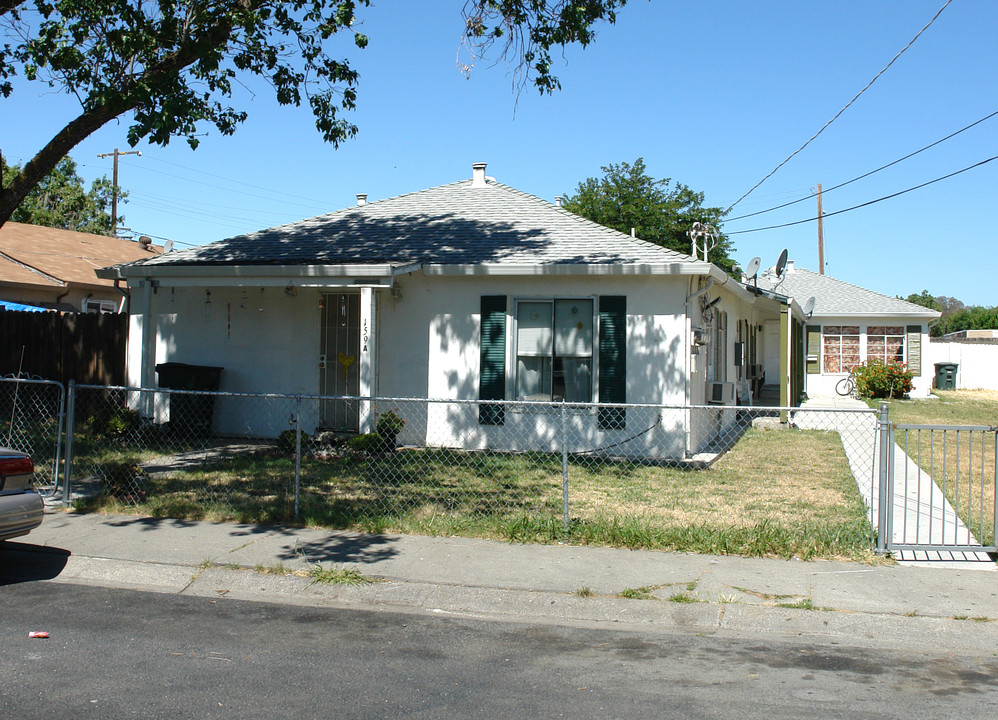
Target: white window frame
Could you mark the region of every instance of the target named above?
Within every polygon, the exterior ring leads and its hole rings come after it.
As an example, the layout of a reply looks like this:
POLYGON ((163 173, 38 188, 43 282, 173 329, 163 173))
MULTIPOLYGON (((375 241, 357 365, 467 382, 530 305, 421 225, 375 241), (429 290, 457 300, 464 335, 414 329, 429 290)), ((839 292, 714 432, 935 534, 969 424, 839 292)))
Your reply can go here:
POLYGON ((118 305, 114 301, 90 298, 85 298, 83 305, 83 309, 85 313, 103 314, 117 314, 118 310, 118 305))
POLYGON ((552 320, 551 395, 538 402, 561 402, 553 399, 554 387, 553 370, 554 362, 554 308, 557 301, 579 301, 590 302, 592 306, 592 336, 590 346, 590 400, 583 402, 592 403, 598 402, 598 345, 599 329, 598 324, 599 316, 597 296, 555 295, 544 296, 513 296, 510 310, 508 339, 507 376, 507 385, 510 389, 509 398, 518 399, 518 386, 519 354, 518 350, 519 328, 519 304, 524 303, 550 303, 552 308, 552 320))
MULTIPOLYGON (((865 345, 863 349, 863 363, 871 359, 870 338, 871 338, 870 328, 882 328, 886 331, 889 328, 898 328, 902 331, 897 334, 892 333, 876 334, 871 336, 884 339, 884 353, 877 358, 887 363, 887 338, 899 338, 901 341, 901 362, 907 362, 907 338, 906 325, 868 325, 863 328, 864 341, 865 345)), ((896 358, 890 358, 891 361, 896 358)))

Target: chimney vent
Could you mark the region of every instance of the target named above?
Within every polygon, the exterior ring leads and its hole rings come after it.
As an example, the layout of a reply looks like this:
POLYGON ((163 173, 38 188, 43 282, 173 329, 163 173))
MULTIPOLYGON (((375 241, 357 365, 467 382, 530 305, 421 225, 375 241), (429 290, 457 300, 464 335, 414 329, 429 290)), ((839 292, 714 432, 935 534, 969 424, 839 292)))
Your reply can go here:
POLYGON ((555 197, 555 203, 557 207, 562 207, 563 203, 563 196, 559 196, 561 195, 555 197))
POLYGON ((357 201, 357 205, 360 206, 367 204, 367 193, 359 193, 356 195, 357 201))
POLYGON ((472 165, 473 170, 472 185, 473 188, 477 188, 486 187, 486 177, 485 175, 487 163, 483 162, 477 162, 472 165))

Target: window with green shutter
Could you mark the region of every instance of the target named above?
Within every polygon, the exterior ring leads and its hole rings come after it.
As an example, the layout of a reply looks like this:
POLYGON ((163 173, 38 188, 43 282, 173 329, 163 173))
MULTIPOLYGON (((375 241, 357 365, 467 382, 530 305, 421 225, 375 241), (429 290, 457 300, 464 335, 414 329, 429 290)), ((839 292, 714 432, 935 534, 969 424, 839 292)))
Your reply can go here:
MULTIPOLYGON (((626 403, 626 296, 601 296, 598 301, 599 325, 598 349, 599 399, 600 403, 626 403)), ((626 424, 626 412, 624 408, 601 408, 598 415, 598 424, 601 429, 623 429, 626 424)))
POLYGON ((820 326, 810 325, 806 327, 807 344, 806 349, 806 374, 815 374, 820 373, 821 332, 820 326))
MULTIPOLYGON (((481 296, 481 322, 479 396, 480 400, 505 400, 506 361, 506 316, 507 300, 506 296, 481 296)), ((503 425, 505 417, 504 408, 501 404, 483 403, 479 406, 479 424, 496 425, 503 425)))
POLYGON ((907 365, 908 369, 916 377, 921 375, 921 349, 922 329, 920 325, 909 325, 906 327, 907 341, 907 365))

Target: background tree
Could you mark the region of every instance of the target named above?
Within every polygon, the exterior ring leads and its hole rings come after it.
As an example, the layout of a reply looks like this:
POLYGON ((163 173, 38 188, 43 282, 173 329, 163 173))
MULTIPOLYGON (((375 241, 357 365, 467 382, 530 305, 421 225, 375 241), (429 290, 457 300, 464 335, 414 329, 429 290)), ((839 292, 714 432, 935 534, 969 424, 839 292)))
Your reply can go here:
MULTIPOLYGON (((29 192, 27 196, 11 215, 12 221, 96 234, 110 234, 114 224, 110 212, 112 204, 113 182, 105 176, 95 180, 87 191, 82 177, 78 175, 76 163, 68 155, 29 192)), ((8 166, 0 159, 4 187, 22 171, 18 165, 8 166)), ((127 192, 122 192, 119 187, 118 200, 127 197, 127 192)))
POLYGON ((927 290, 923 290, 920 294, 911 294, 903 299, 907 301, 933 310, 942 311, 944 306, 934 297, 929 294, 927 290))
MULTIPOLYGON (((625 162, 601 167, 604 176, 598 178, 590 177, 580 183, 574 194, 566 196, 563 206, 572 212, 600 224, 630 234, 632 227, 637 237, 688 255, 692 252, 688 232, 695 222, 704 222, 718 228, 724 214, 721 208, 703 206, 704 194, 679 183, 672 184, 671 179, 655 179, 648 174, 642 157, 632 164, 625 162)), ((717 246, 710 254, 709 259, 730 274, 735 274, 737 265, 729 255, 734 249, 727 237, 719 233, 717 246)))
MULTIPOLYGON (((228 136, 248 115, 230 104, 233 86, 258 75, 271 85, 279 104, 298 106, 307 101, 321 137, 335 146, 354 135, 358 129, 340 114, 356 107, 358 75, 347 59, 334 59, 330 53, 335 40, 347 35, 355 49, 367 46, 368 38, 357 30, 357 9, 370 5, 368 0, 0 0, 0 96, 9 97, 13 89, 11 78, 18 75, 77 96, 82 112, 70 121, 0 189, 0 225, 7 220, 30 192, 79 142, 116 117, 131 115, 126 140, 133 147, 142 139, 164 146, 174 137, 184 137, 193 148, 207 125, 228 136)), ((531 78, 543 94, 560 87, 551 70, 551 48, 576 43, 585 46, 594 39, 593 25, 602 20, 611 22, 626 0, 467 0, 463 7, 465 46, 471 56, 466 71, 498 45, 501 59, 510 61, 521 85, 531 78)))
POLYGON ((940 337, 947 334, 964 330, 981 329, 998 329, 998 308, 994 307, 974 306, 967 306, 961 301, 953 297, 930 295, 926 289, 919 294, 912 294, 902 299, 928 308, 940 311, 943 316, 930 326, 930 335, 934 337, 940 337))

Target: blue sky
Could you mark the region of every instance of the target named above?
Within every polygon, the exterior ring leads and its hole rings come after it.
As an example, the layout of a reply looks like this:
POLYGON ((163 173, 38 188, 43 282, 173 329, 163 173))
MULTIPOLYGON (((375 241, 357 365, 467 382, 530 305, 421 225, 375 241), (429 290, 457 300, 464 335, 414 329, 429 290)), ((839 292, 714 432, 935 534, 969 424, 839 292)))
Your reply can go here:
MULTIPOLYGON (((235 102, 249 111, 250 119, 228 139, 208 128, 196 152, 180 139, 163 148, 140 143, 143 156, 121 158, 118 181, 131 195, 123 210, 127 227, 183 245, 200 244, 346 207, 363 191, 371 201, 470 177, 472 161, 485 161, 496 180, 551 201, 607 165, 643 157, 652 176, 672 178, 706 194, 706 203, 727 208, 823 126, 893 58, 936 13, 946 0, 831 0, 766 2, 633 0, 587 49, 569 48, 555 67, 564 89, 543 98, 528 87, 517 97, 505 67, 480 63, 466 79, 455 64, 461 41, 461 0, 414 2, 385 0, 359 14, 371 45, 361 52, 345 42, 333 55, 348 55, 361 74, 357 111, 349 115, 361 132, 337 149, 322 143, 307 109, 279 107, 266 87, 254 82, 238 90, 235 102)), ((731 219, 809 195, 818 182, 828 189, 917 150, 997 111, 998 4, 987 0, 954 0, 931 26, 865 93, 812 143, 731 211, 731 219)), ((826 273, 891 296, 922 291, 956 297, 969 304, 997 305, 993 282, 997 160, 938 183, 864 208, 825 218, 826 273)), ((823 196, 826 215, 919 185, 998 155, 997 116, 901 164, 823 196)), ((26 162, 78 109, 75 100, 24 82, 0 106, 0 147, 10 162, 26 162)), ((768 267, 785 247, 798 266, 817 270, 816 223, 756 232, 746 231, 815 217, 814 199, 784 209, 725 223, 743 267, 755 255, 768 267)), ((127 147, 124 121, 107 126, 72 151, 85 178, 111 175, 111 161, 96 154, 127 147)))

